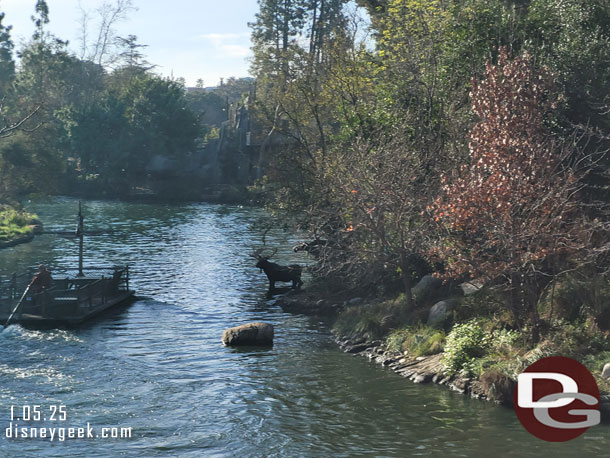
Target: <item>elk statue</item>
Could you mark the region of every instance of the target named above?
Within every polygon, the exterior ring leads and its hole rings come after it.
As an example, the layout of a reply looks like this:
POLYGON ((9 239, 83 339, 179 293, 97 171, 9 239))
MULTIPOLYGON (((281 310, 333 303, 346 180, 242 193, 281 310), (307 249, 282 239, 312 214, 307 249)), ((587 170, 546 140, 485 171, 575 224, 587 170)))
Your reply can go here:
POLYGON ((299 289, 303 282, 301 281, 302 267, 296 264, 285 266, 270 262, 269 259, 277 252, 276 248, 271 255, 265 256, 260 255, 262 250, 258 250, 252 255, 257 261, 256 267, 265 272, 269 281, 269 291, 274 291, 276 282, 292 282, 292 288, 299 289))

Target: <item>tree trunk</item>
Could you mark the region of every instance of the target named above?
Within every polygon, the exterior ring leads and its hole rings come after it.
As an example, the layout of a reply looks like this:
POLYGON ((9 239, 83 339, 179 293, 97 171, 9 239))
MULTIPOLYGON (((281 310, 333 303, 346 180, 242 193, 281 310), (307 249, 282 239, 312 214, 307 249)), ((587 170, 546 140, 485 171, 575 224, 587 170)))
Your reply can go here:
POLYGON ((540 340, 540 316, 538 310, 538 305, 542 292, 548 283, 548 280, 539 278, 534 272, 525 276, 522 287, 524 296, 524 300, 529 312, 528 320, 531 327, 531 340, 532 344, 537 344, 540 340))
POLYGON ((521 332, 525 326, 529 330, 529 334, 525 336, 529 344, 533 346, 537 344, 540 340, 540 317, 538 311, 538 303, 542 292, 548 282, 541 281, 534 273, 515 272, 511 277, 511 286, 510 303, 516 322, 521 332))
POLYGON ((404 292, 407 304, 407 310, 410 312, 415 309, 415 302, 413 298, 412 289, 412 281, 407 260, 407 257, 405 253, 401 253, 400 258, 401 270, 401 274, 403 282, 404 292))

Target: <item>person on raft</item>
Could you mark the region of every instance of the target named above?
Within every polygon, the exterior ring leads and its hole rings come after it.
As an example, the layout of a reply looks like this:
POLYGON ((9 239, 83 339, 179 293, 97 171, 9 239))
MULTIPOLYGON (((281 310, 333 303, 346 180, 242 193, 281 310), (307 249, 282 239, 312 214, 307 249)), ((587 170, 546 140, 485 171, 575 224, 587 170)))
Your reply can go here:
POLYGON ((46 289, 51 288, 52 278, 51 274, 42 263, 39 267, 38 273, 35 275, 29 285, 29 287, 33 289, 35 293, 39 293, 46 289))

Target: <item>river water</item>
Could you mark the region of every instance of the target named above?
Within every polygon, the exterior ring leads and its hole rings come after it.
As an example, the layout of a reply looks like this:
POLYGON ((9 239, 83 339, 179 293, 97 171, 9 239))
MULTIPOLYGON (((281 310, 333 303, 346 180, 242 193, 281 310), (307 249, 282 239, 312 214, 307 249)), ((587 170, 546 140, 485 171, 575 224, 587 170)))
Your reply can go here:
MULTIPOLYGON (((262 241, 262 230, 253 225, 263 214, 261 210, 229 206, 194 204, 175 206, 90 201, 83 204, 89 229, 113 228, 113 234, 86 238, 85 264, 131 264, 132 285, 143 298, 79 329, 36 331, 12 325, 0 333, 0 456, 14 457, 121 456, 151 457, 162 456, 194 457, 211 456, 374 456, 539 457, 610 456, 610 428, 598 425, 571 443, 550 444, 537 440, 523 430, 512 411, 453 393, 443 387, 416 385, 363 359, 339 352, 325 324, 309 318, 285 314, 265 298, 266 280, 248 255, 262 241), (81 427, 89 423, 95 435, 104 427, 132 428, 132 438, 50 439, 6 439, 12 405, 17 418, 25 406, 39 405, 46 421, 17 421, 20 427, 81 427), (220 337, 224 328, 251 321, 268 321, 276 327, 276 343, 272 349, 232 349, 221 346, 220 337), (66 420, 46 418, 59 406, 65 406, 66 420)), ((0 252, 0 275, 44 262, 58 269, 75 267, 78 249, 75 241, 44 234, 31 243, 0 252)), ((52 199, 26 204, 44 220, 47 229, 75 228, 76 200, 52 199)), ((307 262, 290 250, 297 238, 277 229, 266 234, 267 245, 281 247, 276 258, 283 262, 307 262)))

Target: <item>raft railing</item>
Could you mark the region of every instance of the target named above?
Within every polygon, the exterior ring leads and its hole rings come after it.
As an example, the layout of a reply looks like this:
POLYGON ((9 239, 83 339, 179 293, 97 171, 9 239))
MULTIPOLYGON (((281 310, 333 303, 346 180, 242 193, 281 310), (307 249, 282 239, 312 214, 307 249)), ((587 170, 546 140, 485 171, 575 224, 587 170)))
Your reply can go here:
MULTIPOLYGON (((56 284, 48 290, 40 293, 31 292, 27 295, 35 302, 42 302, 42 295, 51 294, 54 299, 63 297, 67 300, 74 297, 78 304, 87 303, 89 309, 93 304, 93 298, 102 297, 102 303, 106 302, 112 291, 106 290, 110 286, 118 291, 129 291, 130 273, 130 266, 93 266, 84 268, 83 271, 93 273, 106 272, 108 276, 102 274, 100 278, 82 278, 77 276, 78 270, 51 266, 49 268, 56 284), (110 284, 116 271, 122 272, 115 286, 110 284), (64 280, 68 283, 61 289, 57 289, 58 283, 64 280)), ((9 276, 0 276, 0 310, 6 307, 10 308, 14 305, 39 269, 32 267, 20 274, 14 273, 9 276)))

